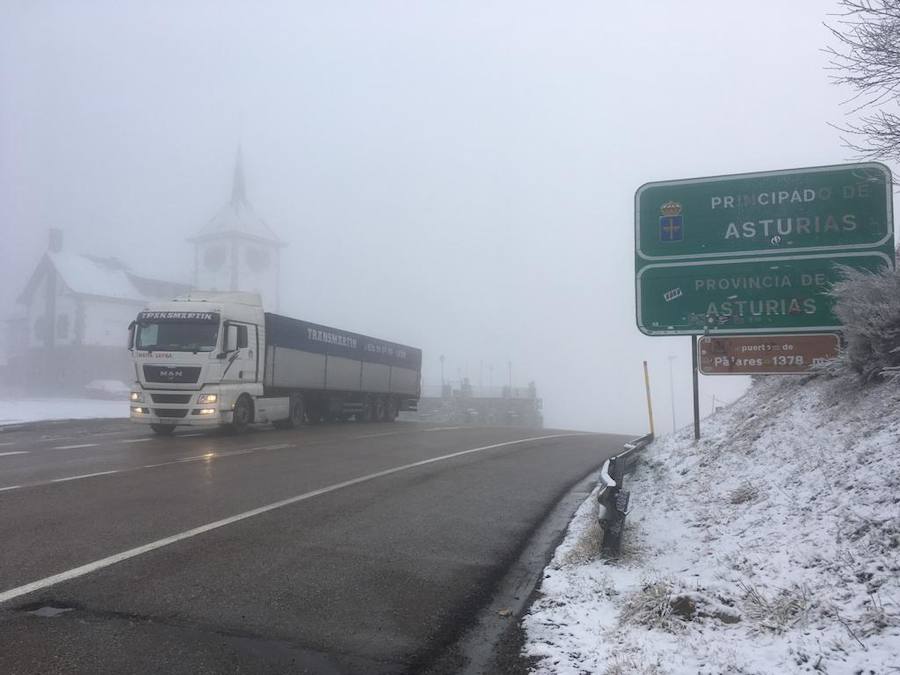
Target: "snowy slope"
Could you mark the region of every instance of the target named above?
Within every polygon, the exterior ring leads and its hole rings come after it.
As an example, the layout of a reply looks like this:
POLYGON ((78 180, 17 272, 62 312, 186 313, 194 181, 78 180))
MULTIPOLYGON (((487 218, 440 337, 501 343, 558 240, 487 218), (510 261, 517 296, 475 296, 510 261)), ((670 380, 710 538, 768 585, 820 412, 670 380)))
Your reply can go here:
POLYGON ((527 655, 535 657, 537 673, 900 673, 900 382, 860 387, 854 380, 817 378, 770 378, 754 384, 746 396, 703 423, 703 439, 695 445, 690 428, 658 440, 645 451, 642 466, 625 482, 633 497, 620 559, 606 562, 593 558, 597 538, 595 497, 584 503, 545 573, 540 596, 524 619, 527 655))
POLYGON ((0 399, 0 426, 5 425, 44 420, 110 418, 127 418, 130 414, 130 407, 128 401, 118 401, 72 398, 33 398, 13 400, 0 399))

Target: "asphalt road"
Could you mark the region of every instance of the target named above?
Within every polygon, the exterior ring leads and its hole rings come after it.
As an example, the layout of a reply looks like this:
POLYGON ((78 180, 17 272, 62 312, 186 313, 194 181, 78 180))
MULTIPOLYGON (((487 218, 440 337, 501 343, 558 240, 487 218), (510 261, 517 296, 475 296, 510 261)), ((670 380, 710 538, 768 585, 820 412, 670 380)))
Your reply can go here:
POLYGON ((206 432, 161 439, 130 423, 92 421, 0 431, 0 673, 220 673, 225 672, 394 673, 423 671, 470 626, 533 532, 562 496, 618 449, 627 437, 546 430, 435 427, 411 423, 320 426, 287 433, 262 429, 238 437, 206 432))

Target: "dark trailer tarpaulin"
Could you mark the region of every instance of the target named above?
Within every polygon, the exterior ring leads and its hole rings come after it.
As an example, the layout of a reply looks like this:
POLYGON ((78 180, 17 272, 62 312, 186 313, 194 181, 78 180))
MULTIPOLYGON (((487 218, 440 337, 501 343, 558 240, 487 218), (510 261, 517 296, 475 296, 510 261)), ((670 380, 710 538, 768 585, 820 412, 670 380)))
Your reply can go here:
POLYGON ((266 337, 267 345, 326 355, 337 356, 370 363, 375 363, 421 371, 422 353, 420 349, 334 328, 266 312, 266 337))

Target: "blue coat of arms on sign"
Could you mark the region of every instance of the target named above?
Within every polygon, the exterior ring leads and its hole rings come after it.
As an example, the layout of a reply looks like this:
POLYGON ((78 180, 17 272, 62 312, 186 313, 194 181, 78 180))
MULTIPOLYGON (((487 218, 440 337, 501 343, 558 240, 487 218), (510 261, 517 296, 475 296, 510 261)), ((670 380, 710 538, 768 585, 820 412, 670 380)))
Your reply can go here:
POLYGON ((665 242, 679 242, 684 240, 684 227, 681 204, 674 201, 668 201, 660 207, 661 215, 659 219, 659 225, 660 241, 665 242))

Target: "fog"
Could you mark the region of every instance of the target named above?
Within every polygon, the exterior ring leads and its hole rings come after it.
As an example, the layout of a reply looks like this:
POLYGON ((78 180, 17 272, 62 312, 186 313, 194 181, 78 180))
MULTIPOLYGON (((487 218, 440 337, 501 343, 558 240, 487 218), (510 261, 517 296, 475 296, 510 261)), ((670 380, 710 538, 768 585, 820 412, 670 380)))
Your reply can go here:
MULTIPOLYGON (((147 276, 190 281, 194 250, 184 239, 198 232, 229 197, 236 152, 242 145, 248 199, 287 246, 282 252, 281 313, 419 346, 424 350, 424 382, 439 383, 442 354, 447 378, 506 384, 511 366, 513 384, 537 383, 547 426, 642 433, 647 427, 641 361, 649 361, 658 426, 671 428, 671 387, 678 425, 690 416, 690 339, 641 336, 634 320, 633 195, 640 183, 655 180, 836 163, 851 159, 829 122, 842 122, 846 94, 827 80, 827 1, 767 2, 526 3, 514 2, 229 3, 8 2, 0 15, 0 315, 7 316, 47 245, 48 228, 63 230, 65 250, 116 256, 147 276)), ((746 385, 746 378, 703 378, 701 406, 705 415, 717 400, 733 400, 746 385)))

